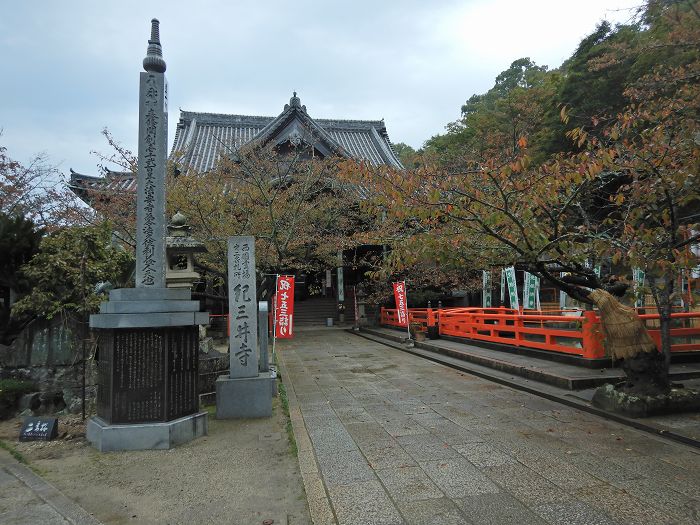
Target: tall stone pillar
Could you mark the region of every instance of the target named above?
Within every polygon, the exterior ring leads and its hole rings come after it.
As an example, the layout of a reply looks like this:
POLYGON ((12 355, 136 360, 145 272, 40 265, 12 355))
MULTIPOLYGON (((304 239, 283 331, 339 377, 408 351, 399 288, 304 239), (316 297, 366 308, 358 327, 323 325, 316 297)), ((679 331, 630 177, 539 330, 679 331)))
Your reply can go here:
POLYGON ((140 72, 139 109, 139 123, 137 207, 136 288, 165 288, 165 248, 166 226, 165 203, 165 185, 167 154, 167 81, 164 74, 166 67, 160 42, 158 21, 154 19, 146 57, 143 62, 144 72, 140 72))
POLYGON ((88 422, 87 439, 101 451, 152 449, 165 449, 207 434, 207 413, 199 411, 198 390, 198 324, 208 324, 208 313, 199 311, 199 301, 191 301, 190 289, 169 289, 165 287, 165 176, 167 149, 167 86, 164 75, 166 67, 160 43, 158 22, 154 18, 140 82, 139 150, 137 207, 136 288, 111 290, 108 302, 100 304, 100 313, 90 317, 90 325, 99 335, 97 415, 88 422))

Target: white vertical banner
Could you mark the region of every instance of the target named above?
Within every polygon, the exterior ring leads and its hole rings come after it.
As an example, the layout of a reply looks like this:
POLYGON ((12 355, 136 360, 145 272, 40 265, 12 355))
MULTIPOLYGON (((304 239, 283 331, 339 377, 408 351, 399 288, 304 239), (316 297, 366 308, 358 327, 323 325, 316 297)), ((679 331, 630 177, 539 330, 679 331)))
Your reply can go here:
POLYGON ((492 300, 491 277, 491 270, 484 270, 482 273, 482 282, 483 286, 482 297, 482 306, 485 308, 492 308, 492 300))
POLYGON ((680 305, 682 309, 686 306, 685 301, 686 295, 685 295, 688 289, 688 282, 686 278, 687 270, 681 269, 680 274, 680 305))
POLYGON ((509 293, 510 305, 511 309, 519 310, 519 303, 517 287, 516 279, 515 268, 511 266, 505 269, 505 274, 509 293))
POLYGON ((343 258, 343 251, 339 249, 337 256, 338 260, 337 275, 337 299, 339 303, 344 303, 344 291, 343 258))
POLYGON ((524 272, 523 306, 526 309, 537 309, 539 302, 539 278, 536 276, 528 272, 524 272))
MULTIPOLYGON (((633 290, 636 297, 639 292, 640 288, 644 286, 645 278, 645 272, 640 268, 633 268, 633 290)), ((643 295, 635 300, 635 307, 640 308, 645 307, 645 299, 643 295)))
POLYGON ((501 270, 500 291, 500 304, 503 305, 505 300, 505 269, 501 270))
MULTIPOLYGON (((563 290, 560 290, 559 295, 559 304, 560 310, 562 310, 566 309, 567 295, 563 290)), ((565 272, 561 272, 563 273, 560 273, 560 277, 564 277, 569 274, 565 272)))

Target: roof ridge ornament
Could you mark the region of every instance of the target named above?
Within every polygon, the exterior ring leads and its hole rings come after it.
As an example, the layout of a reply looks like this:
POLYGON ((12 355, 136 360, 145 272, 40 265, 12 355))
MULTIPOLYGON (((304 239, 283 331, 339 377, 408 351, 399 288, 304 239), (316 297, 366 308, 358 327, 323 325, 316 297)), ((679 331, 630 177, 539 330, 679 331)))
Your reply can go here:
POLYGON ((147 54, 143 61, 143 67, 145 71, 150 72, 164 73, 166 70, 166 64, 164 60, 159 35, 159 21, 155 18, 151 20, 151 37, 148 42, 147 54))

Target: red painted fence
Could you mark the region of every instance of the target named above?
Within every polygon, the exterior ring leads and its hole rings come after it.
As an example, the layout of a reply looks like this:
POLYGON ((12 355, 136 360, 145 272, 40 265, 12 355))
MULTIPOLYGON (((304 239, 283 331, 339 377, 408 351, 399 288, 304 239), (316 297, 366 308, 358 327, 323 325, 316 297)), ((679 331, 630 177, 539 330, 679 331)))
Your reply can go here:
MULTIPOLYGON (((440 335, 499 343, 548 351, 578 355, 587 358, 605 358, 605 343, 596 311, 519 311, 503 308, 470 308, 409 309, 409 322, 417 324, 423 332, 430 326, 438 326, 440 335)), ((700 351, 700 312, 672 313, 672 352, 685 352, 700 351)), ((659 314, 642 314, 641 317, 646 323, 651 336, 660 347, 659 314)), ((395 309, 381 308, 381 324, 387 326, 398 326, 395 309)))

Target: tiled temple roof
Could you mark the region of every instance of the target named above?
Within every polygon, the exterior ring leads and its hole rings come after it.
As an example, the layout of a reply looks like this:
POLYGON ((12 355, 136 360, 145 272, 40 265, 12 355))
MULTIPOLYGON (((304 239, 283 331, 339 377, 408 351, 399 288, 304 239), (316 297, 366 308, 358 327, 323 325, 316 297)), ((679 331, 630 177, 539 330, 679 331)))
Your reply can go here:
MULTIPOLYGON (((234 155, 237 149, 246 144, 256 141, 264 144, 298 140, 311 144, 322 155, 336 155, 370 163, 375 166, 384 165, 401 169, 402 165, 394 151, 383 120, 356 120, 312 119, 295 93, 280 115, 272 117, 221 114, 181 111, 170 156, 179 162, 183 171, 191 168, 201 172, 213 170, 222 155, 234 155)), ((134 192, 136 188, 136 178, 132 173, 108 171, 104 177, 84 175, 71 170, 69 187, 85 201, 91 190, 105 193, 116 192, 134 192)))
POLYGON ((279 116, 272 117, 204 113, 181 111, 171 154, 178 153, 186 166, 204 172, 213 169, 221 156, 231 154, 243 145, 256 140, 267 142, 279 136, 286 139, 285 130, 296 121, 305 132, 313 136, 313 140, 321 144, 331 153, 368 162, 374 165, 386 165, 397 168, 402 167, 389 139, 384 121, 358 120, 314 119, 307 114, 306 107, 301 105, 295 94, 279 116))
POLYGON ((70 174, 69 188, 76 193, 79 197, 87 202, 88 192, 93 191, 98 191, 102 193, 111 193, 136 192, 136 178, 134 174, 130 172, 125 172, 107 171, 104 176, 92 176, 79 173, 71 169, 70 174))

